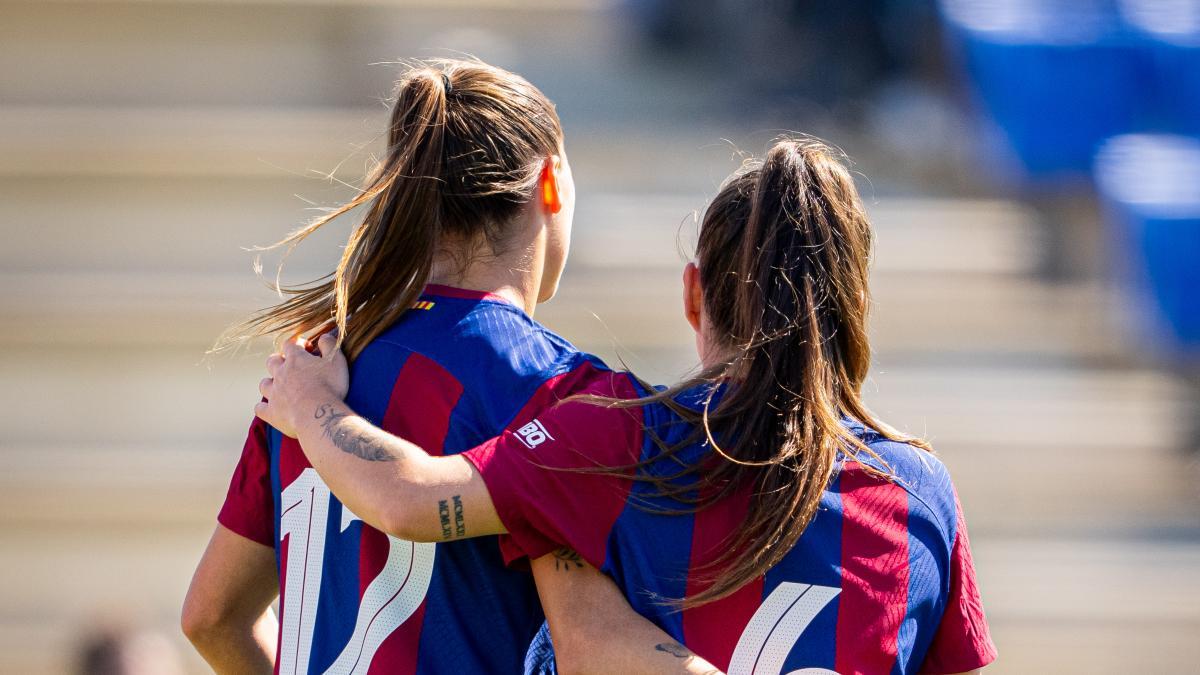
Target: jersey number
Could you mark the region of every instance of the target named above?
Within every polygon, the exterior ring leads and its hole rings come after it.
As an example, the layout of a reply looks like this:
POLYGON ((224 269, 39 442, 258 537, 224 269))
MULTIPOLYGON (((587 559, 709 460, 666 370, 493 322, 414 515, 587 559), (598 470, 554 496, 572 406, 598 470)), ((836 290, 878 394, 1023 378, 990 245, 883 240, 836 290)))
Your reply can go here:
MULTIPOLYGON (((286 539, 287 548, 281 632, 278 672, 282 675, 307 675, 322 579, 324 551, 331 493, 314 469, 308 468, 282 492, 281 541, 286 539)), ((418 609, 427 594, 432 574, 436 547, 430 543, 414 543, 389 536, 388 560, 379 574, 364 590, 351 637, 326 674, 365 674, 379 645, 418 609)), ((354 520, 361 520, 343 505, 340 531, 344 532, 354 520)))
MULTIPOLYGON (((840 593, 840 589, 822 586, 784 582, 775 588, 755 613, 741 635, 728 670, 729 675, 781 675, 788 655, 806 628, 827 604, 840 593)), ((833 671, 820 668, 805 668, 791 672, 787 675, 804 675, 837 674, 833 671)))

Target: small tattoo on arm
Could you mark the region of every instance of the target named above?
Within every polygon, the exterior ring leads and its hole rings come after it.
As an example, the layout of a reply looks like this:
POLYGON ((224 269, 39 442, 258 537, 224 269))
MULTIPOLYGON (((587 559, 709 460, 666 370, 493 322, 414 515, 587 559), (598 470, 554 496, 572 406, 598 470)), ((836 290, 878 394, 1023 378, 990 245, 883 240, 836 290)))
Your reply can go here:
POLYGON ((443 540, 450 540, 456 538, 462 538, 466 536, 466 532, 462 500, 460 495, 453 495, 450 500, 438 500, 439 521, 441 526, 443 540), (454 528, 451 528, 451 515, 453 511, 454 528))
POLYGON ((677 658, 687 658, 692 656, 692 653, 682 645, 678 643, 660 643, 655 646, 655 650, 667 653, 677 658))
POLYGON ((346 428, 340 424, 343 419, 352 416, 346 412, 339 412, 332 404, 321 404, 314 413, 314 419, 319 420, 324 435, 330 439, 334 445, 347 454, 351 454, 368 461, 392 461, 396 459, 386 448, 380 446, 366 433, 361 430, 346 428))
POLYGON ((557 550, 552 553, 555 559, 555 569, 567 572, 584 567, 581 556, 575 550, 565 547, 557 550))
POLYGON ((455 495, 452 497, 453 503, 454 518, 455 524, 455 535, 458 537, 465 537, 466 533, 463 503, 460 495, 455 495))
POLYGON ((447 500, 439 500, 438 505, 438 510, 442 533, 442 537, 445 541, 451 539, 450 514, 449 504, 447 500))

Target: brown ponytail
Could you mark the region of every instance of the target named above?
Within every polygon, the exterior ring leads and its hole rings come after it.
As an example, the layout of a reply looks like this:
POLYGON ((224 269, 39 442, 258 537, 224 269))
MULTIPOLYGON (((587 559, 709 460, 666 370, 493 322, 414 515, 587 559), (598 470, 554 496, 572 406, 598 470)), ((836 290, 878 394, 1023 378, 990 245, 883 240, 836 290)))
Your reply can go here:
POLYGON ((355 198, 275 244, 291 249, 323 226, 358 207, 367 209, 362 221, 351 234, 337 269, 323 280, 299 287, 277 287, 286 300, 259 312, 231 330, 218 348, 253 336, 305 334, 334 325, 350 359, 413 305, 429 278, 437 248, 449 239, 469 245, 487 244, 494 252, 503 244, 507 226, 533 194, 544 158, 559 152, 563 133, 553 104, 529 82, 514 74, 477 61, 441 60, 413 66, 397 83, 386 153, 355 198))
POLYGON ((638 474, 637 479, 654 485, 656 493, 681 505, 679 513, 693 512, 750 487, 749 517, 707 572, 705 589, 677 602, 682 609, 725 598, 781 561, 811 522, 833 474, 838 452, 875 454, 843 424, 843 417, 854 418, 883 437, 927 447, 922 442, 902 437, 873 417, 861 400, 860 391, 871 361, 867 332, 868 274, 873 232, 848 171, 825 145, 809 139, 781 141, 771 148, 761 165, 731 179, 712 202, 703 219, 697 251, 706 313, 714 335, 730 355, 728 360, 664 391, 639 400, 604 403, 620 407, 662 403, 695 426, 692 436, 649 461, 659 461, 696 442, 707 441, 714 449, 714 461, 687 465, 669 476, 638 474), (684 391, 728 381, 729 387, 715 404, 710 396, 699 412, 675 400, 684 391))

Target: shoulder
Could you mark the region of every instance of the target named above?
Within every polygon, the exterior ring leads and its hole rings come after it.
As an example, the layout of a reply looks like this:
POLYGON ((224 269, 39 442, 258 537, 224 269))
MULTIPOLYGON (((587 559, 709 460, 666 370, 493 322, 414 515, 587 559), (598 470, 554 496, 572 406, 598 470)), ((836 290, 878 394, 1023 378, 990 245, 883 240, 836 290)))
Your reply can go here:
POLYGON ((894 483, 908 494, 908 517, 910 528, 924 523, 935 528, 947 546, 952 545, 956 533, 958 518, 957 496, 948 468, 933 452, 911 444, 887 439, 855 423, 850 423, 850 427, 864 442, 875 456, 860 456, 858 460, 890 475, 894 483))
POLYGON ((574 369, 584 360, 602 364, 598 358, 583 354, 568 341, 536 321, 520 309, 504 301, 433 296, 429 309, 413 312, 421 321, 402 319, 379 336, 364 350, 360 358, 369 357, 381 364, 416 353, 440 364, 463 379, 487 381, 500 378, 509 383, 523 382, 528 386, 574 369))
POLYGON ((571 343, 532 318, 520 309, 501 301, 486 301, 478 303, 452 327, 450 335, 453 339, 455 356, 476 367, 492 363, 509 371, 514 375, 539 379, 545 379, 573 369, 586 360, 601 363, 598 358, 583 354, 571 343))

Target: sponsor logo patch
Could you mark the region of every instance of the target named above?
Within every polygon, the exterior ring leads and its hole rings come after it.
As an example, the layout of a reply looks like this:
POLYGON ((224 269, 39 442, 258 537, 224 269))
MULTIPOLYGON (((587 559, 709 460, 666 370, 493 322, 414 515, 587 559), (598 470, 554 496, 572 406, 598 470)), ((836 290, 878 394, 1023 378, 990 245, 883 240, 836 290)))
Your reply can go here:
POLYGON ((535 419, 516 430, 516 435, 519 440, 529 448, 532 449, 546 441, 547 439, 554 440, 539 420, 535 419))

